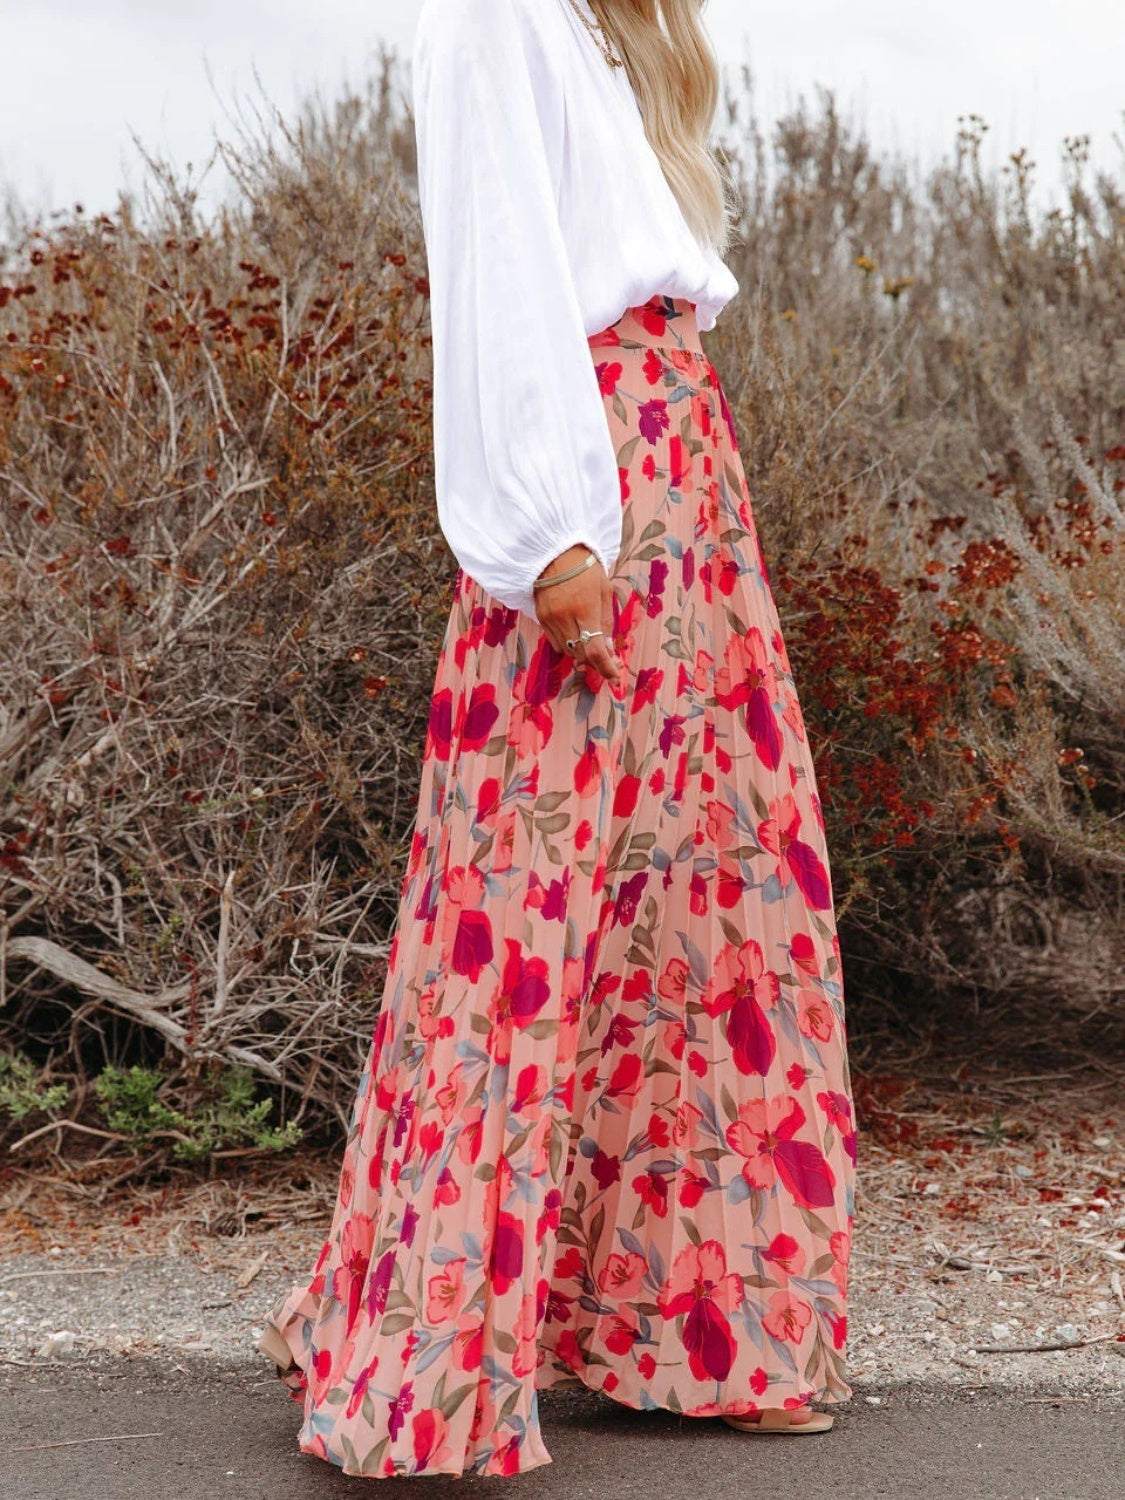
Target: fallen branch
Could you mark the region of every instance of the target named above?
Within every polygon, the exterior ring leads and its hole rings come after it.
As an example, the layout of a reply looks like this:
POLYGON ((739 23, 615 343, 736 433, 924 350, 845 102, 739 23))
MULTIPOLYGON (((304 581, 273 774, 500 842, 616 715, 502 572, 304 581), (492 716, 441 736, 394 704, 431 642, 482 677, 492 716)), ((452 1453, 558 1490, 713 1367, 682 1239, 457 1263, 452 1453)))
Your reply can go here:
MULTIPOLYGON (((157 1032, 183 1054, 198 1057, 202 1049, 189 1045, 185 1028, 168 1016, 161 1007, 186 1000, 191 992, 191 980, 160 993, 156 999, 133 990, 48 938, 23 937, 8 940, 6 951, 7 959, 23 959, 45 969, 83 993, 103 999, 112 1007, 157 1032)), ((248 1048, 227 1044, 217 1049, 227 1060, 262 1074, 278 1085, 285 1080, 276 1064, 248 1048)))
POLYGON ((97 1268, 64 1268, 18 1272, 9 1274, 0 1278, 0 1285, 16 1280, 52 1276, 80 1276, 98 1274, 122 1274, 125 1267, 115 1266, 97 1268))
POLYGON ((1117 1334, 1112 1333, 1086 1339, 1063 1341, 1054 1341, 1031 1344, 994 1344, 970 1346, 971 1352, 979 1354, 1043 1352, 1074 1349, 1117 1339, 1117 1334))
POLYGON ((249 1286, 265 1266, 269 1257, 269 1250, 261 1253, 259 1257, 241 1272, 236 1282, 236 1286, 240 1289, 244 1289, 249 1286))
POLYGON ((8 1450, 12 1452, 25 1452, 59 1448, 69 1446, 97 1443, 159 1438, 165 1435, 161 1432, 149 1432, 138 1434, 122 1434, 106 1435, 17 1446, 8 1450))

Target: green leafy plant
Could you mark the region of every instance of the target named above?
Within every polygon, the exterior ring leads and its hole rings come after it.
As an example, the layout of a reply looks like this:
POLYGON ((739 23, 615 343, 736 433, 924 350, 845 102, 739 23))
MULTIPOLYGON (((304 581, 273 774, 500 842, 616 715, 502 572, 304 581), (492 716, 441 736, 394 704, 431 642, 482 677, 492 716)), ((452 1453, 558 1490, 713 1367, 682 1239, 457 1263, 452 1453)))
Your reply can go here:
POLYGON ((144 1145, 166 1137, 172 1140, 172 1154, 182 1160, 198 1161, 222 1149, 242 1145, 269 1152, 286 1150, 299 1142, 303 1133, 293 1121, 279 1128, 266 1123, 274 1103, 268 1098, 256 1099, 253 1079, 243 1070, 228 1068, 219 1072, 193 1107, 177 1108, 160 1096, 166 1083, 155 1070, 139 1066, 122 1069, 110 1066, 101 1073, 93 1086, 105 1121, 112 1130, 144 1145))
POLYGON ((65 1084, 43 1085, 41 1070, 23 1054, 0 1052, 0 1111, 6 1112, 11 1118, 18 1121, 38 1111, 50 1114, 61 1109, 67 1101, 69 1090, 65 1084))

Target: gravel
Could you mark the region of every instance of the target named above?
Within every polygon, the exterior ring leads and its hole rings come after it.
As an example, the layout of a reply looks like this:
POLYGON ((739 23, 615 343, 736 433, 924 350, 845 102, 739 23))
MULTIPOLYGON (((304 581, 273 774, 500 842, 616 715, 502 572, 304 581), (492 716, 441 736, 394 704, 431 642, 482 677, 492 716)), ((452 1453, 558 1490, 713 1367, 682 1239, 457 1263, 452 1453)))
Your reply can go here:
MULTIPOLYGON (((267 1366, 254 1346, 264 1317, 278 1296, 311 1265, 317 1243, 309 1239, 306 1260, 291 1248, 285 1260, 275 1255, 270 1235, 249 1235, 226 1249, 226 1264, 207 1266, 193 1255, 99 1255, 67 1250, 12 1257, 0 1263, 0 1359, 31 1366, 102 1361, 108 1356, 157 1358, 174 1364, 180 1357, 209 1358, 229 1367, 267 1366)), ((924 1267, 885 1268, 866 1264, 858 1252, 851 1307, 850 1366, 857 1397, 876 1405, 885 1391, 904 1385, 1002 1389, 1013 1393, 1074 1397, 1125 1395, 1125 1342, 1120 1341, 1115 1307, 1095 1302, 1063 1319, 1036 1293, 1020 1295, 1018 1288, 988 1282, 986 1272, 946 1272, 944 1282, 924 1267), (1040 1352, 974 1353, 976 1345, 1062 1343, 1077 1346, 1040 1352)))

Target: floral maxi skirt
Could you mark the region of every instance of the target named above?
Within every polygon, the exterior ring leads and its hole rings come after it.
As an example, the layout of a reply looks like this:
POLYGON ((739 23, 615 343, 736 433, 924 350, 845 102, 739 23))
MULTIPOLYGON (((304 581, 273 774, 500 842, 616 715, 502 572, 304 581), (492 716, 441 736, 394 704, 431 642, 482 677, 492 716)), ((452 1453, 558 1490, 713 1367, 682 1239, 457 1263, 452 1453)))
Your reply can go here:
POLYGON ((626 1405, 703 1417, 848 1398, 844 1356, 855 1149, 839 955, 822 817, 808 743, 754 522, 732 420, 715 371, 701 348, 692 304, 659 297, 589 341, 620 466, 624 535, 615 574, 615 644, 626 671, 614 686, 555 652, 533 619, 499 605, 468 577, 460 576, 436 677, 418 811, 384 995, 347 1142, 333 1223, 311 1277, 276 1306, 269 1322, 293 1356, 289 1380, 305 1411, 299 1446, 359 1476, 513 1474, 546 1463, 536 1392, 575 1380, 626 1405))

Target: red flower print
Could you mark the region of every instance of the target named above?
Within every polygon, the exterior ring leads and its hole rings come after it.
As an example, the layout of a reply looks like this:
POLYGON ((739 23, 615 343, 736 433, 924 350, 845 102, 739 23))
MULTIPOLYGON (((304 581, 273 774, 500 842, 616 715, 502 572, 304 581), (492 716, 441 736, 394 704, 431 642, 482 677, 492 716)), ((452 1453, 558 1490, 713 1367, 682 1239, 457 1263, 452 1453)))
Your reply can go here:
POLYGON ((831 1037, 834 1025, 834 1018, 831 1006, 826 997, 818 992, 809 990, 802 990, 797 995, 798 1026, 802 1033, 814 1041, 825 1042, 831 1037))
POLYGON ((613 814, 615 818, 631 816, 636 807, 641 784, 640 778, 634 775, 625 775, 620 778, 614 795, 613 814))
POLYGON ((711 979, 702 999, 703 1008, 712 1016, 726 1014, 726 1033, 738 1070, 746 1075, 768 1073, 776 1051, 776 1038, 764 1011, 775 1006, 779 997, 779 977, 766 969, 760 944, 755 939, 749 939, 736 949, 733 944, 725 945, 715 962, 711 979))
POLYGON ((769 769, 776 770, 780 766, 783 743, 779 721, 772 705, 777 694, 776 672, 769 658, 762 633, 757 627, 751 627, 744 636, 733 636, 727 641, 723 664, 717 668, 715 676, 715 697, 724 708, 735 709, 744 705, 746 710, 746 726, 759 760, 769 769))
POLYGON ((708 1240, 698 1246, 688 1245, 676 1258, 670 1276, 658 1292, 657 1305, 664 1318, 685 1317, 681 1338, 688 1353, 691 1372, 699 1380, 724 1380, 729 1373, 738 1352, 726 1314, 736 1308, 743 1299, 743 1284, 739 1275, 727 1272, 726 1253, 719 1240, 708 1240))
POLYGON ((643 1203, 654 1212, 657 1217, 666 1217, 668 1212, 668 1180, 665 1175, 649 1172, 635 1178, 632 1185, 643 1203))
POLYGON ((624 881, 619 888, 614 907, 614 925, 631 925, 636 917, 637 909, 649 877, 648 869, 639 871, 628 880, 624 881))
POLYGON ((479 1369, 482 1361, 484 1338, 484 1326, 478 1314, 462 1314, 452 1347, 456 1368, 465 1371, 479 1369))
POLYGON ((638 315, 645 330, 651 335, 657 338, 662 338, 666 335, 668 318, 665 306, 660 298, 652 298, 640 309, 638 315))
POLYGON ((522 683, 524 701, 533 706, 545 705, 556 699, 563 683, 569 675, 572 668, 571 660, 564 654, 555 650, 547 637, 543 634, 533 654, 522 683))
POLYGON ((673 489, 680 489, 690 492, 691 486, 686 482, 691 473, 691 455, 681 437, 674 437, 670 442, 667 450, 672 471, 669 476, 669 482, 673 489))
POLYGON ((805 1116, 797 1099, 784 1093, 768 1099, 750 1099, 739 1108, 737 1120, 726 1128, 726 1141, 744 1159, 743 1175, 750 1187, 770 1190, 778 1179, 800 1206, 808 1208, 827 1207, 833 1203, 835 1180, 831 1167, 815 1144, 795 1140, 796 1133, 805 1122, 805 1116))
POLYGON ((606 1347, 612 1353, 618 1355, 627 1355, 641 1334, 636 1315, 628 1307, 616 1314, 609 1320, 605 1338, 606 1347))
POLYGON ((762 1317, 762 1325, 770 1335, 779 1340, 800 1344, 813 1316, 813 1310, 809 1304, 786 1288, 776 1291, 770 1299, 768 1310, 762 1317))
POLYGON ((347 1307, 346 1327, 350 1330, 358 1314, 374 1239, 374 1222, 368 1214, 353 1213, 345 1222, 341 1246, 342 1263, 336 1270, 333 1277, 333 1296, 347 1307))
POLYGON ((427 1288, 426 1319, 433 1324, 439 1324, 456 1318, 462 1309, 467 1293, 464 1283, 465 1258, 461 1257, 447 1263, 436 1276, 429 1278, 427 1288))
POLYGON ((662 973, 657 985, 657 992, 661 998, 678 1006, 682 1005, 686 996, 687 980, 690 972, 686 962, 679 958, 671 958, 662 973))
POLYGON ((624 1054, 617 1063, 606 1089, 606 1097, 613 1099, 632 1099, 642 1088, 644 1068, 643 1059, 638 1053, 630 1052, 624 1054))
POLYGON ((581 1251, 576 1247, 570 1246, 556 1259, 553 1272, 554 1279, 579 1279, 584 1275, 585 1261, 581 1251))
POLYGON ((824 1111, 829 1122, 842 1133, 851 1128, 852 1111, 850 1099, 844 1094, 837 1091, 823 1091, 817 1094, 817 1103, 824 1111))
POLYGON ((410 1381, 402 1386, 397 1396, 391 1399, 389 1406, 388 1429, 392 1438, 397 1437, 405 1423, 406 1415, 413 1409, 413 1385, 410 1381))
POLYGON ((537 910, 545 921, 564 921, 566 916, 567 898, 572 872, 565 870, 562 879, 553 879, 546 885, 534 871, 529 875, 527 892, 524 901, 524 910, 537 910))
POLYGON ((607 759, 606 749, 590 739, 583 754, 576 761, 573 776, 573 783, 576 791, 580 797, 590 796, 600 787, 603 772, 607 759))
POLYGON ((484 1473, 488 1476, 511 1476, 520 1472, 520 1463, 521 1436, 517 1434, 494 1450, 485 1467, 484 1473))
POLYGON ((603 1293, 625 1300, 635 1299, 640 1293, 647 1270, 647 1263, 642 1255, 631 1252, 627 1254, 614 1253, 609 1256, 604 1267, 597 1280, 597 1285, 603 1293))
POLYGON ((536 957, 524 958, 519 941, 505 938, 506 958, 500 982, 492 997, 489 1013, 492 1024, 488 1047, 499 1062, 507 1061, 510 1054, 512 1029, 525 1029, 534 1021, 549 999, 550 991, 546 960, 536 957))
POLYGON ((388 1250, 379 1258, 375 1270, 368 1276, 365 1299, 365 1308, 369 1320, 373 1322, 385 1309, 389 1292, 395 1257, 394 1250, 388 1250))
POLYGON ((449 1167, 445 1167, 441 1171, 435 1184, 434 1199, 435 1204, 450 1205, 456 1204, 460 1200, 461 1194, 461 1188, 449 1167))
POLYGON ((623 371, 623 366, 618 362, 604 362, 596 366, 596 372, 602 396, 612 396, 615 392, 623 371))
POLYGON ((450 1455, 451 1450, 446 1441, 448 1428, 447 1420, 439 1408, 421 1410, 414 1416, 412 1424, 413 1441, 416 1470, 420 1472, 430 1466, 445 1462, 450 1455))
POLYGON ((491 962, 493 955, 491 921, 484 911, 469 910, 460 912, 452 953, 452 967, 455 973, 468 977, 475 984, 485 966, 491 962))
POLYGON ((806 1259, 805 1253, 798 1241, 788 1234, 778 1233, 761 1253, 763 1257, 787 1275, 801 1275, 806 1259))
POLYGON ((758 838, 765 848, 778 857, 777 877, 784 888, 791 876, 810 907, 816 910, 828 910, 831 905, 831 892, 828 874, 816 851, 807 843, 798 838, 802 820, 795 798, 789 792, 770 804, 770 816, 757 827, 758 838))
POLYGON ((517 1076, 514 1095, 511 1105, 513 1113, 522 1113, 531 1106, 539 1105, 545 1096, 547 1089, 547 1076, 545 1067, 529 1064, 523 1068, 517 1076))
POLYGON ((767 1372, 763 1368, 759 1366, 752 1373, 750 1379, 750 1386, 755 1395, 763 1395, 769 1384, 767 1372))
POLYGON ((699 1203, 708 1187, 708 1180, 704 1177, 700 1176, 685 1168, 682 1173, 679 1194, 680 1205, 685 1208, 693 1208, 699 1203))
POLYGON ((810 936, 802 931, 793 935, 790 946, 790 954, 793 964, 812 977, 819 977, 820 970, 815 947, 810 936))
POLYGON ((637 673, 631 705, 631 712, 636 713, 654 702, 663 682, 664 674, 662 670, 657 668, 643 668, 637 673))
POLYGON ((645 379, 650 386, 657 384, 662 379, 664 372, 664 365, 658 353, 654 348, 650 348, 646 353, 643 365, 643 371, 645 379))

